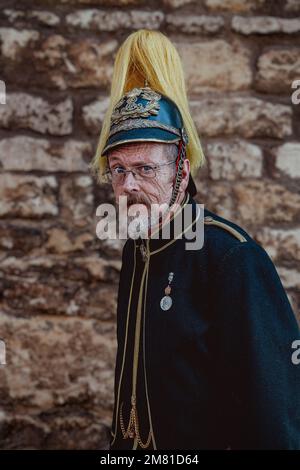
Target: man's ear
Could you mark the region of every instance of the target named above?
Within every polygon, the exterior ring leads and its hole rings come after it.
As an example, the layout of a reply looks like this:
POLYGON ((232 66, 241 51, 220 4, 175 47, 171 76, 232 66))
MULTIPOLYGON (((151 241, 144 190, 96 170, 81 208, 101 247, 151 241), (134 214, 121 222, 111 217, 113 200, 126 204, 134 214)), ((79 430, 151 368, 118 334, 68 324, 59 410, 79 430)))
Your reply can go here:
POLYGON ((182 172, 182 180, 179 188, 179 192, 185 192, 187 188, 189 180, 190 168, 190 163, 188 159, 186 158, 183 163, 182 172))

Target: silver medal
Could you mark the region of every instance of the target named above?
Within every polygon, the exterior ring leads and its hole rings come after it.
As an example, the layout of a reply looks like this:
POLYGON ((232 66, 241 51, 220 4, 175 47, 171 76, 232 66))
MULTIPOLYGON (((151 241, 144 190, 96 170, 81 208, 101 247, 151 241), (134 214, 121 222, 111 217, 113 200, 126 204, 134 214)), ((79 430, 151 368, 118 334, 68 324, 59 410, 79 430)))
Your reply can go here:
POLYGON ((169 296, 167 295, 163 297, 160 302, 160 306, 162 310, 166 311, 170 309, 172 305, 172 298, 169 296))
POLYGON ((165 296, 161 299, 160 304, 161 309, 165 311, 169 310, 171 308, 172 304, 172 298, 170 297, 171 289, 171 284, 173 280, 174 274, 173 272, 170 272, 168 278, 168 284, 164 290, 165 292, 165 296))

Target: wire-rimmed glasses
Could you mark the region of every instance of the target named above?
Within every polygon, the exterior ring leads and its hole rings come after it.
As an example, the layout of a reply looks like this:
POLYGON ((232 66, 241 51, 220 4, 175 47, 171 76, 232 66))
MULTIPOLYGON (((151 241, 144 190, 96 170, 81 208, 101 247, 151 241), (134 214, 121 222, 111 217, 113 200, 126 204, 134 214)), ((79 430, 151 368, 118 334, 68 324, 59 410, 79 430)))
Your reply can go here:
POLYGON ((106 181, 110 183, 120 183, 124 181, 127 173, 132 173, 136 180, 142 181, 155 178, 159 169, 164 166, 166 166, 176 162, 175 160, 169 162, 161 164, 154 165, 152 164, 148 164, 138 165, 128 169, 126 169, 119 165, 113 168, 109 168, 104 174, 106 181))

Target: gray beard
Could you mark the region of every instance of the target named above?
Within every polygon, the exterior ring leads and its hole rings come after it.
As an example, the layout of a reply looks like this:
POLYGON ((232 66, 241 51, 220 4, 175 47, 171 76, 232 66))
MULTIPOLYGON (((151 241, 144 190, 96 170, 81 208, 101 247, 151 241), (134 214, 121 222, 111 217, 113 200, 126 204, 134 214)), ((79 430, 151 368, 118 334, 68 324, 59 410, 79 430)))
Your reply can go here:
POLYGON ((151 210, 149 216, 149 210, 147 216, 142 215, 136 216, 128 216, 127 222, 128 236, 135 239, 140 237, 141 238, 151 238, 151 232, 149 235, 149 230, 155 230, 159 223, 161 217, 164 219, 169 211, 170 207, 166 204, 161 211, 151 210), (135 220, 139 221, 134 223, 135 220))

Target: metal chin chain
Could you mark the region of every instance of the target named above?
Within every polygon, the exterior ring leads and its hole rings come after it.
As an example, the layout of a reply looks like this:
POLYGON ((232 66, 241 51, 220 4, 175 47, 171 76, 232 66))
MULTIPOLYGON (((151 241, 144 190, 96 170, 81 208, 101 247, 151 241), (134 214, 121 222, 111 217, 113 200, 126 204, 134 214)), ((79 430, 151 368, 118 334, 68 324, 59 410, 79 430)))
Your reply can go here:
MULTIPOLYGON (((182 128, 181 131, 182 138, 179 144, 179 150, 177 160, 177 168, 175 181, 170 201, 168 206, 170 207, 175 203, 178 193, 181 181, 182 181, 182 175, 183 163, 186 157, 186 146, 188 142, 188 137, 184 128, 182 128)), ((148 252, 146 247, 144 244, 143 240, 142 240, 139 248, 142 256, 143 261, 146 262, 148 258, 148 252)))
POLYGON ((182 129, 182 140, 180 141, 179 148, 179 157, 177 170, 176 175, 175 183, 173 189, 171 198, 169 204, 170 207, 175 203, 178 193, 181 181, 182 181, 182 175, 183 163, 186 157, 186 153, 187 135, 184 129, 182 129))

